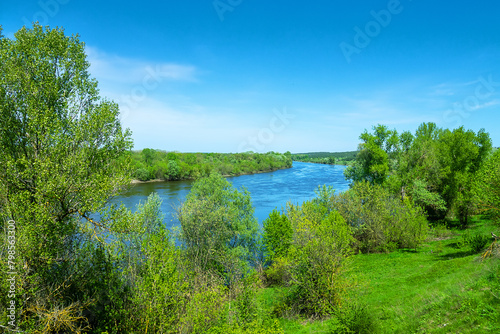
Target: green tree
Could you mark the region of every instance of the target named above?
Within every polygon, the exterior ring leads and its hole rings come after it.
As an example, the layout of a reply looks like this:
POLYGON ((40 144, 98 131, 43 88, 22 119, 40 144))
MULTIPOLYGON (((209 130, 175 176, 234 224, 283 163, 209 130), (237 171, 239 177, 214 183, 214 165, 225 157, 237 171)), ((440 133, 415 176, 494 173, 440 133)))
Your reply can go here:
POLYGON ((388 130, 386 126, 382 125, 373 126, 374 134, 368 133, 366 130, 359 138, 364 142, 359 145, 359 152, 356 158, 355 164, 346 168, 344 172, 346 179, 356 182, 365 180, 373 184, 383 184, 390 172, 390 165, 389 156, 394 159, 399 151, 399 139, 396 130, 388 130))
POLYGON ((461 224, 463 228, 468 225, 468 218, 471 214, 473 209, 473 193, 472 188, 473 182, 480 167, 491 151, 492 146, 489 134, 482 129, 476 134, 471 130, 466 130, 462 127, 451 131, 446 129, 442 134, 440 141, 440 155, 442 168, 445 168, 445 175, 443 192, 443 196, 448 205, 449 210, 454 208, 461 224))
POLYGON ((286 215, 279 212, 275 209, 270 213, 268 218, 263 221, 263 240, 267 255, 267 261, 272 262, 278 257, 286 257, 290 245, 293 232, 290 222, 286 215))
POLYGON ((474 194, 478 203, 478 207, 479 211, 489 214, 495 217, 500 217, 500 150, 497 149, 485 162, 481 167, 476 178, 476 181, 473 188, 474 194))
POLYGON ((218 174, 212 173, 209 177, 200 179, 196 181, 178 213, 181 226, 180 239, 183 243, 187 256, 194 265, 196 270, 205 271, 210 271, 218 275, 224 275, 231 283, 235 276, 243 274, 246 270, 248 257, 252 254, 252 249, 255 245, 259 225, 253 215, 254 211, 248 191, 244 190, 240 192, 232 187, 228 181, 218 174))
POLYGON ((141 151, 141 154, 144 161, 148 166, 153 164, 153 162, 156 156, 156 151, 153 149, 146 148, 141 151))
POLYGON ((394 193, 400 193, 403 200, 406 196, 412 198, 415 203, 423 207, 426 211, 430 219, 436 220, 444 218, 447 212, 447 206, 446 202, 443 198, 443 181, 445 177, 440 158, 440 140, 442 133, 442 129, 438 128, 435 123, 422 123, 418 128, 414 136, 407 132, 403 133, 400 138, 402 145, 402 152, 399 157, 395 180, 392 180, 391 189, 394 193))
MULTIPOLYGON (((31 29, 21 28, 12 39, 1 36, 0 41, 0 188, 2 193, 0 207, 1 221, 15 220, 17 229, 17 271, 20 277, 18 296, 22 296, 23 312, 20 318, 32 323, 42 323, 53 310, 66 309, 69 323, 81 322, 77 312, 84 307, 70 297, 68 288, 78 274, 77 258, 81 246, 92 241, 91 236, 105 227, 105 222, 96 222, 89 217, 91 213, 99 211, 107 200, 130 182, 126 152, 131 149, 130 131, 121 128, 118 105, 100 97, 96 80, 91 78, 83 44, 77 36, 67 37, 62 29, 51 29, 35 24, 31 29)), ((7 244, 1 243, 2 253, 7 244)))
POLYGON ((167 170, 165 175, 168 179, 169 180, 179 180, 181 175, 181 169, 176 160, 169 160, 167 166, 167 170))
POLYGON ((344 275, 347 259, 352 253, 351 245, 354 241, 351 230, 342 217, 337 211, 331 211, 317 202, 306 202, 300 206, 289 205, 287 211, 293 230, 292 242, 288 253, 291 288, 285 304, 295 313, 316 317, 323 317, 333 314, 342 303, 350 284, 344 275))

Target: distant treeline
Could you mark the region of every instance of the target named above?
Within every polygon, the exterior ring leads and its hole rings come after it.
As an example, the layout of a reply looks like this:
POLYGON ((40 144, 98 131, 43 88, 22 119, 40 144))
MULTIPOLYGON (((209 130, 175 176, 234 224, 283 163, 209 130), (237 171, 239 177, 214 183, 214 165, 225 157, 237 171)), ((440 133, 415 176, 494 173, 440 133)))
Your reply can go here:
POLYGON ((141 151, 133 151, 132 154, 133 166, 132 164, 134 178, 141 181, 146 181, 155 179, 172 180, 197 179, 201 177, 208 176, 213 171, 217 172, 223 175, 238 175, 272 171, 277 169, 290 168, 292 164, 291 152, 281 153, 269 152, 264 154, 248 152, 246 153, 227 154, 221 153, 188 153, 170 152, 146 148, 141 151))
POLYGON ((355 160, 357 155, 358 151, 349 151, 347 152, 321 152, 301 153, 293 154, 291 158, 295 161, 308 162, 314 163, 329 164, 346 165, 355 160))

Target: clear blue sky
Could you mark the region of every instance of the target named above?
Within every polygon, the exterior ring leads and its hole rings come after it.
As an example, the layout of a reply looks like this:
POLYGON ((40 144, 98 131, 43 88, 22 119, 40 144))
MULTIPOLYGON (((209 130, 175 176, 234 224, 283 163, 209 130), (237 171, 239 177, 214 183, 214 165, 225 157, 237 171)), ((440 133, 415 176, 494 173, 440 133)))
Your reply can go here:
POLYGON ((484 128, 489 132, 495 146, 500 146, 500 4, 497 0, 469 1, 392 0, 388 1, 265 1, 251 0, 113 1, 42 0, 38 1, 1 1, 0 20, 6 36, 12 37, 14 32, 35 19, 52 27, 64 27, 67 34, 79 34, 81 41, 86 43, 92 74, 100 82, 101 94, 120 103, 123 123, 132 130, 136 150, 147 147, 187 152, 288 151, 295 152, 356 150, 360 133, 379 123, 398 129, 414 131, 421 122, 433 121, 441 127, 452 128, 462 125, 475 131, 484 128))

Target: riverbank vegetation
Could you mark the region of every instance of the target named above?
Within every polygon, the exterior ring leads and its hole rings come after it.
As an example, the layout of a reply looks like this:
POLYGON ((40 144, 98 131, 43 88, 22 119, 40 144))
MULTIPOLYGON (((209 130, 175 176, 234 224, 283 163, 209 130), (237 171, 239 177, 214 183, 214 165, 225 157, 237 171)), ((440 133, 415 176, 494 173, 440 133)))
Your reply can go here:
POLYGON ((335 165, 348 165, 352 163, 356 159, 357 151, 350 151, 346 152, 320 152, 302 153, 292 154, 292 159, 295 161, 315 163, 335 165))
MULTIPOLYGON (((148 153, 131 153, 132 141, 130 131, 121 128, 117 105, 98 96, 97 82, 89 76, 83 45, 76 37, 67 37, 62 30, 35 26, 21 29, 12 40, 0 35, 0 217, 2 221, 0 252, 4 266, 0 273, 0 305, 2 331, 36 333, 411 333, 415 332, 454 333, 498 332, 500 328, 500 249, 497 243, 500 211, 500 151, 492 152, 490 136, 484 131, 439 129, 434 123, 423 123, 414 134, 389 129, 381 124, 363 133, 354 164, 344 172, 352 184, 349 190, 341 194, 326 186, 319 186, 314 199, 274 210, 259 228, 248 191, 234 188, 215 166, 225 165, 233 155, 160 153, 148 150, 153 156, 144 167, 166 163, 167 173, 169 164, 199 158, 214 165, 199 175, 184 203, 178 208, 179 226, 171 232, 164 226, 159 195, 152 194, 134 210, 106 203, 129 186, 135 166, 134 154, 147 159, 148 153)), ((260 168, 255 155, 242 156, 260 168)))
POLYGON ((212 172, 216 172, 222 175, 230 176, 234 176, 272 171, 292 167, 292 161, 290 152, 283 153, 270 152, 263 154, 250 152, 244 153, 229 154, 217 153, 190 153, 170 152, 146 148, 140 151, 131 151, 133 177, 137 180, 146 181, 155 179, 166 180, 177 180, 196 179, 209 176, 212 172))

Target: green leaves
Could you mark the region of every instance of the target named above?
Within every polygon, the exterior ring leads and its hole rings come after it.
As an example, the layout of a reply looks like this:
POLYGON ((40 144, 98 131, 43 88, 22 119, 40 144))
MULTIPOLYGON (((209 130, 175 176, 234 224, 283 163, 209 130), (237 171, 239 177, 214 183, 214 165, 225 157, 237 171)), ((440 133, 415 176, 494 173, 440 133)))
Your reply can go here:
POLYGON ((310 201, 304 203, 300 206, 289 206, 287 211, 293 232, 290 245, 284 262, 281 258, 271 268, 271 275, 279 271, 287 271, 281 275, 288 278, 292 287, 288 296, 286 302, 293 312, 315 317, 322 317, 332 314, 338 307, 343 299, 343 295, 349 284, 343 275, 345 268, 346 259, 352 254, 352 245, 354 241, 351 230, 342 217, 338 212, 329 210, 319 202, 310 201), (286 268, 279 269, 283 262, 286 268))
POLYGON ((479 170, 472 189, 474 197, 478 202, 478 208, 481 213, 489 214, 496 218, 500 217, 500 150, 497 149, 491 156, 490 155, 479 170))
POLYGON ((21 278, 20 291, 29 301, 24 309, 27 313, 32 303, 46 306, 50 315, 50 307, 65 307, 65 303, 75 299, 76 290, 71 287, 79 267, 78 262, 86 259, 80 248, 95 241, 95 237, 110 230, 107 222, 92 219, 91 214, 101 209, 109 198, 129 184, 127 152, 132 146, 129 130, 125 130, 120 126, 118 105, 99 96, 96 80, 90 77, 83 43, 75 36, 67 37, 62 29, 51 29, 35 24, 31 29, 23 28, 16 33, 14 39, 0 37, 0 189, 5 192, 0 197, 0 218, 13 219, 18 223, 19 251, 18 271, 21 278))
POLYGON ((467 217, 472 214, 474 207, 471 185, 477 172, 491 150, 491 141, 488 134, 483 129, 476 133, 461 127, 452 131, 438 128, 435 123, 422 123, 413 135, 409 132, 403 132, 399 137, 396 130, 389 131, 386 126, 378 125, 373 128, 373 134, 366 131, 359 137, 364 141, 360 145, 360 151, 353 166, 346 168, 345 173, 346 178, 356 182, 363 181, 386 186, 395 194, 400 194, 402 199, 406 196, 410 197, 416 203, 424 207, 430 219, 437 220, 442 219, 450 213, 455 213, 459 218, 463 226, 467 226, 467 217))
POLYGON ((293 232, 290 221, 286 215, 281 213, 274 209, 263 223, 263 240, 266 251, 266 260, 273 263, 276 258, 286 256, 291 243, 293 232))
POLYGON ((258 231, 258 224, 253 215, 254 211, 249 193, 245 190, 241 192, 233 188, 231 184, 220 175, 213 173, 207 178, 203 178, 195 182, 185 202, 179 210, 179 220, 181 224, 180 239, 184 245, 189 258, 195 266, 203 271, 214 270, 220 273, 241 272, 246 265, 246 258, 256 243, 256 235, 258 231))
POLYGON ((382 125, 374 126, 374 134, 371 134, 366 131, 360 135, 360 139, 364 141, 359 146, 359 152, 356 158, 356 163, 346 169, 344 173, 346 177, 354 182, 363 181, 367 181, 373 184, 382 184, 386 179, 389 174, 390 169, 389 164, 389 154, 393 159, 399 151, 399 140, 396 130, 388 130, 386 126, 382 125))

